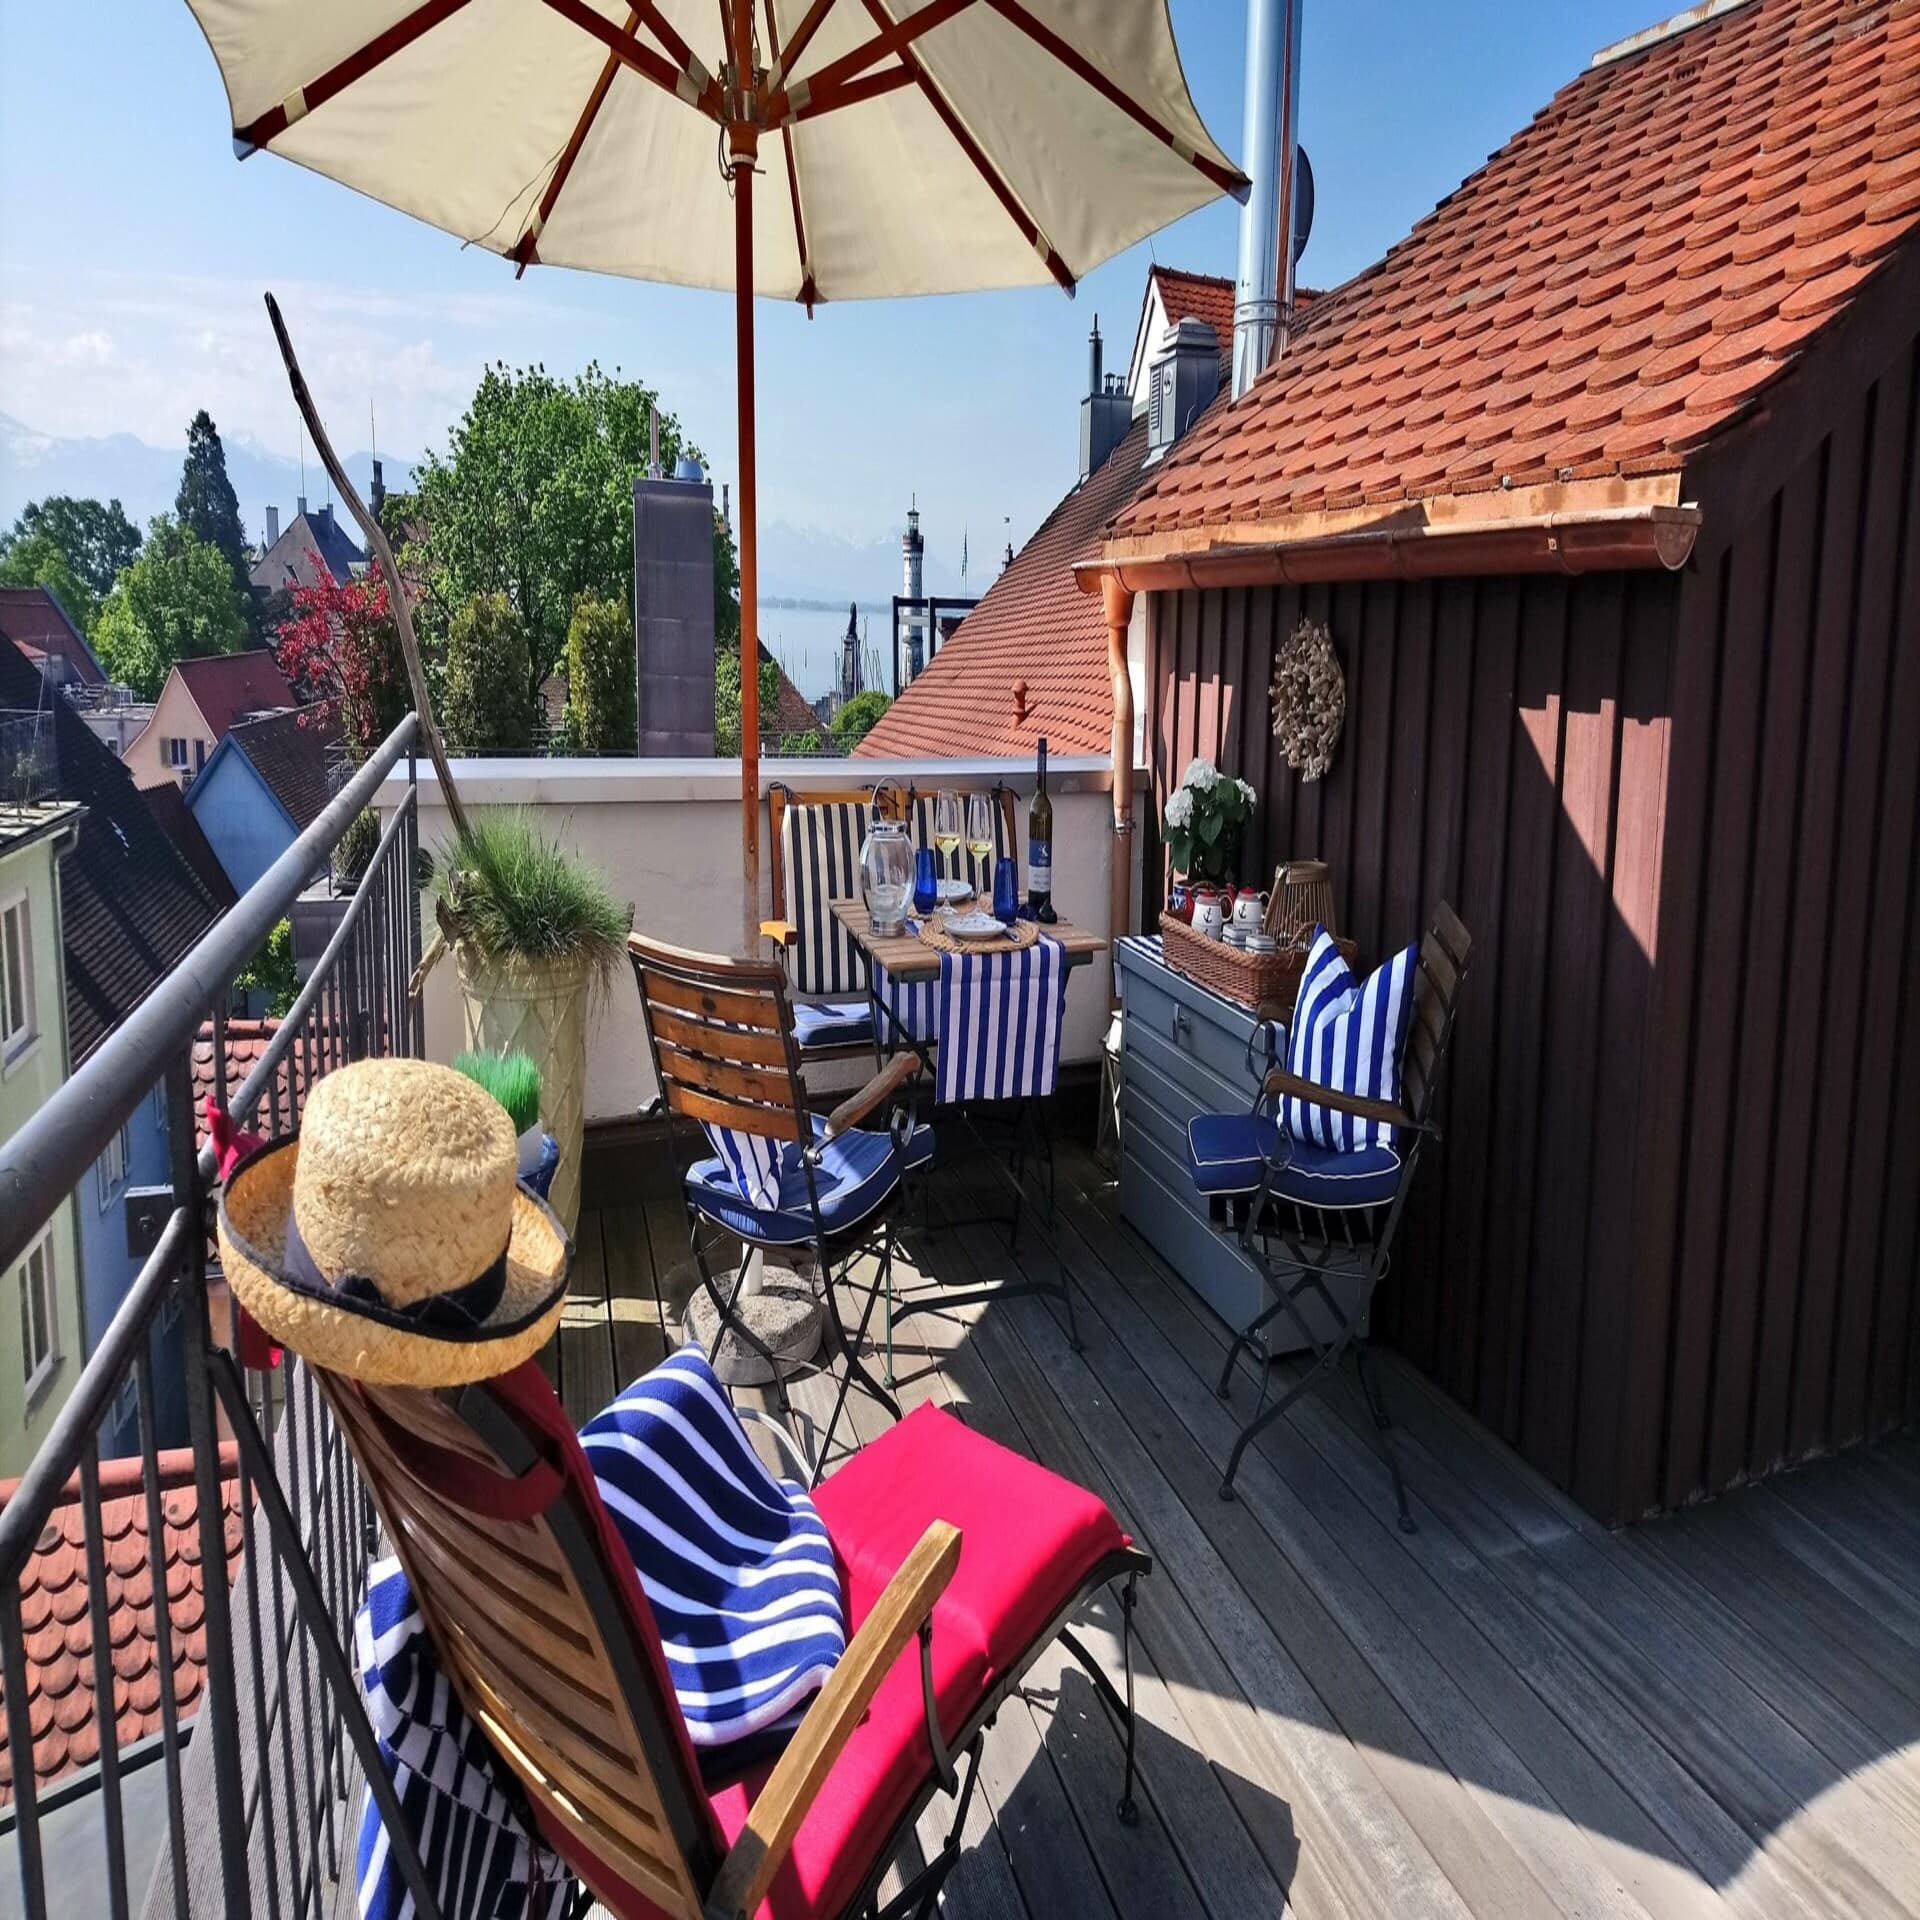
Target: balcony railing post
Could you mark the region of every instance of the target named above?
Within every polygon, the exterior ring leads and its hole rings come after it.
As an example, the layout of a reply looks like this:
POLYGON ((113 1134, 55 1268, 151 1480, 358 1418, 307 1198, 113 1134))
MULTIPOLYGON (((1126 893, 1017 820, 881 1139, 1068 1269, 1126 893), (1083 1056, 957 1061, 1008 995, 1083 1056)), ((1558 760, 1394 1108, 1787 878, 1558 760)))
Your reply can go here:
POLYGON ((213 1344, 206 1281, 205 1192, 201 1183, 189 1047, 174 1054, 166 1073, 172 1178, 176 1204, 186 1206, 189 1224, 175 1285, 181 1289, 184 1370, 197 1503, 205 1634, 208 1653, 203 1714, 211 1740, 225 1912, 229 1920, 251 1914, 248 1831, 243 1789, 228 1582, 228 1565, 216 1402, 210 1359, 213 1344))

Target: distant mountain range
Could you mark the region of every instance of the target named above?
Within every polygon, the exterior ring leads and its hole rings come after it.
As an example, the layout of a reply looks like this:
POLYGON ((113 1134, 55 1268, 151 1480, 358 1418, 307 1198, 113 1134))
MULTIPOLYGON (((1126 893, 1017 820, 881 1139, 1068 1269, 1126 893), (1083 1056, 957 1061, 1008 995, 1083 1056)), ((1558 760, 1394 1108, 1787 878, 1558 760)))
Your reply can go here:
MULTIPOLYGON (((143 528, 152 515, 173 509, 185 448, 156 447, 125 433, 101 438, 64 438, 40 433, 0 413, 0 533, 7 529, 28 502, 54 493, 119 500, 130 518, 143 528)), ((859 540, 770 520, 760 530, 761 596, 843 609, 850 599, 882 609, 903 584, 899 528, 859 540)), ((301 464, 241 435, 223 436, 227 465, 249 538, 261 538, 268 503, 278 506, 284 525, 301 490, 301 464)), ((958 532, 926 525, 926 590, 939 595, 960 594, 958 532)), ((976 549, 970 592, 982 593, 998 569, 998 554, 976 549)), ((412 461, 383 454, 385 484, 394 491, 412 485, 412 461)), ((348 473, 364 498, 371 481, 371 452, 359 451, 346 458, 348 473)), ((328 482, 316 459, 308 455, 305 492, 316 506, 328 498, 328 482)))

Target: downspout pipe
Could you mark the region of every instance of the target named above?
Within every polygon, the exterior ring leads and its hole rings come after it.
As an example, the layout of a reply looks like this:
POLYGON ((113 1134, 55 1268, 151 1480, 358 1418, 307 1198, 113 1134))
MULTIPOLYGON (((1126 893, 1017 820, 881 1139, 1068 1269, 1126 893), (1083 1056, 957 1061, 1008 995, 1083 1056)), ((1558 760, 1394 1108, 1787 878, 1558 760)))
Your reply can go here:
POLYGON ((1293 231, 1301 32, 1303 0, 1248 0, 1242 164, 1252 184, 1241 213, 1239 259, 1235 299, 1232 397, 1237 401, 1270 362, 1284 352, 1293 298, 1293 231))
MULTIPOLYGON (((1112 704, 1111 752, 1113 831, 1110 866, 1109 944, 1129 932, 1131 916, 1131 857, 1133 842, 1133 743, 1134 721, 1132 688, 1126 645, 1136 596, 1112 573, 1102 576, 1101 587, 1107 635, 1112 704)), ((1110 976, 1110 1001, 1117 1004, 1117 968, 1110 976)))

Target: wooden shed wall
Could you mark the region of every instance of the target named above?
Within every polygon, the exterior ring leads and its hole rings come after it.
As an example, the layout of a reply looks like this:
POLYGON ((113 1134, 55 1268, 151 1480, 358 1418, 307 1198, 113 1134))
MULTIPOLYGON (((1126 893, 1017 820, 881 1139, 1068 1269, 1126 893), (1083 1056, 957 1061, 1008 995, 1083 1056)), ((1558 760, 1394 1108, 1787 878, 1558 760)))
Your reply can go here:
POLYGON ((1155 596, 1151 725, 1158 801, 1196 752, 1250 779, 1261 793, 1259 873, 1288 857, 1318 855, 1333 863, 1340 920, 1370 960, 1418 934, 1435 900, 1450 898, 1475 938, 1473 970, 1446 1073, 1442 1147, 1412 1195, 1399 1269, 1380 1298, 1375 1323, 1467 1406, 1599 1514, 1623 1517, 1618 1428, 1623 1370, 1634 1332, 1628 1311, 1647 1021, 1655 961, 1678 582, 1666 575, 1393 583, 1155 596), (1267 685, 1274 648, 1303 614, 1328 623, 1347 673, 1347 731, 1327 778, 1305 786, 1287 769, 1270 732, 1267 685))

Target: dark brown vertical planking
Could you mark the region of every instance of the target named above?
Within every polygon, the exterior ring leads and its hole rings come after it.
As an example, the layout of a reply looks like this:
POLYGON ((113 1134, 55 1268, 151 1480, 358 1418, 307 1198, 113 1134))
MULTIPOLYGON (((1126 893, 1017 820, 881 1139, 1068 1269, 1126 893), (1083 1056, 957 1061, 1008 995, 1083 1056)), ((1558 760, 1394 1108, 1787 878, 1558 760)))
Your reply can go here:
POLYGON ((1395 825, 1391 788, 1395 771, 1392 757, 1394 703, 1398 666, 1393 636, 1401 588, 1395 582, 1372 582, 1364 590, 1357 651, 1361 664, 1367 704, 1365 720, 1351 746, 1353 795, 1350 844, 1341 863, 1350 873, 1350 902, 1347 912, 1348 930, 1358 943, 1363 964, 1371 966, 1379 960, 1387 852, 1395 825))
POLYGON ((1766 681, 1754 811, 1754 863, 1744 903, 1747 950, 1739 1001, 1728 1151, 1726 1216, 1719 1247, 1720 1274, 1711 1404, 1707 1411, 1706 1485, 1722 1485, 1749 1469, 1749 1428, 1770 1196, 1768 1175, 1780 1127, 1780 1069, 1790 932, 1798 915, 1802 864, 1795 847, 1806 758, 1804 747, 1813 653, 1811 616, 1818 558, 1822 463, 1816 453, 1792 477, 1747 537, 1766 540, 1774 553, 1764 632, 1756 637, 1766 650, 1766 681))
POLYGON ((1892 1050, 1901 994, 1916 961, 1898 937, 1906 921, 1907 839, 1913 831, 1916 737, 1896 725, 1897 690, 1909 679, 1916 636, 1900 634, 1897 623, 1905 575, 1916 562, 1902 537, 1912 532, 1907 500, 1915 461, 1915 399, 1911 355, 1882 378, 1874 487, 1885 495, 1874 500, 1861 602, 1862 627, 1878 627, 1887 668, 1877 691, 1881 717, 1880 775, 1868 834, 1871 850, 1866 911, 1859 924, 1865 971, 1840 1266, 1841 1284, 1833 1347, 1830 1408, 1820 1436, 1827 1446, 1845 1445, 1864 1434, 1880 1263, 1887 1138, 1893 1098, 1892 1050))
POLYGON ((1559 805, 1551 836, 1552 884, 1547 926, 1545 1017, 1542 1030, 1530 1272, 1532 1297, 1526 1329, 1521 1425, 1524 1450, 1561 1486, 1571 1475, 1574 1422, 1580 1390, 1581 1328, 1593 1121, 1592 1101, 1609 903, 1614 756, 1625 582, 1613 575, 1584 582, 1569 598, 1569 625, 1562 706, 1559 805))
POLYGON ((1668 1506, 1683 1502, 1701 1486, 1715 1352, 1721 1249, 1728 1206, 1726 1144, 1731 1132, 1747 939, 1747 912, 1754 855, 1752 832, 1762 705, 1769 674, 1767 611, 1773 587, 1773 543, 1765 514, 1723 561, 1724 590, 1716 735, 1707 827, 1710 855, 1703 878, 1697 992, 1691 1025, 1685 1185, 1676 1256, 1668 1400, 1668 1440, 1661 1495, 1668 1506))
POLYGON ((1853 1101, 1866 1039, 1861 1007, 1867 941, 1872 937, 1873 836, 1886 731, 1885 705, 1891 636, 1888 610, 1894 582, 1895 545, 1905 503, 1897 497, 1905 468, 1906 372, 1903 366, 1894 378, 1876 383, 1869 406, 1864 496, 1848 606, 1852 640, 1840 823, 1836 839, 1832 959, 1822 1036, 1800 1318, 1788 1418, 1788 1457, 1799 1458, 1829 1433, 1839 1295, 1852 1281, 1840 1261, 1853 1139, 1853 1101))

